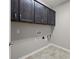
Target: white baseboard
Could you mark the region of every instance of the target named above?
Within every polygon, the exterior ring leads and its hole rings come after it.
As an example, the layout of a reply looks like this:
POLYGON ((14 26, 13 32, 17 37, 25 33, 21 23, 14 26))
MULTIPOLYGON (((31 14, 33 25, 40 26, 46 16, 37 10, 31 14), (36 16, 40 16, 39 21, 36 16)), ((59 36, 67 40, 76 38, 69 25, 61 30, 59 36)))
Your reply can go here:
POLYGON ((53 46, 61 49, 65 51, 69 52, 69 49, 64 48, 52 43, 51 43, 47 45, 31 53, 30 53, 27 55, 21 57, 18 59, 24 59, 28 57, 41 51, 44 49, 50 47, 48 46, 53 46))
POLYGON ((70 52, 70 50, 62 47, 58 45, 51 43, 49 44, 55 47, 59 48, 67 52, 70 52))

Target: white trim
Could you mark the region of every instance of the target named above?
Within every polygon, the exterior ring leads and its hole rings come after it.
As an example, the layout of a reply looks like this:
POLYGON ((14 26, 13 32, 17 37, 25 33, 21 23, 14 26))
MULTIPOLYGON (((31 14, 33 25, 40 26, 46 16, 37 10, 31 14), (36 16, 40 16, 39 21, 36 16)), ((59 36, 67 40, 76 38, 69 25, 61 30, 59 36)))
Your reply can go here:
POLYGON ((52 43, 49 44, 33 52, 28 54, 28 55, 23 56, 20 58, 18 59, 24 59, 30 56, 39 52, 44 49, 50 47, 48 46, 53 46, 61 49, 65 51, 69 52, 69 49, 64 48, 52 43))
POLYGON ((67 52, 70 52, 70 50, 62 47, 58 45, 51 43, 52 46, 59 48, 67 52))

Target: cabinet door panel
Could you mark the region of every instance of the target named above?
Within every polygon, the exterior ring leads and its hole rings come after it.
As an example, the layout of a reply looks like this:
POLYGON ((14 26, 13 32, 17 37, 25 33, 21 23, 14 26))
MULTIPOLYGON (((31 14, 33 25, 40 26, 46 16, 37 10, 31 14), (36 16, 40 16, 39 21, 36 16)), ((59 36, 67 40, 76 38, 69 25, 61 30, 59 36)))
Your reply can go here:
POLYGON ((41 17, 42 13, 42 7, 41 9, 42 6, 36 2, 35 3, 35 23, 42 23, 42 15, 41 17))
POLYGON ((55 11, 52 11, 53 16, 51 21, 53 22, 50 24, 55 25, 55 11))
POLYGON ((43 24, 47 24, 47 8, 43 6, 42 11, 42 22, 43 24))
POLYGON ((18 14, 18 0, 11 0, 11 20, 14 21, 18 21, 18 17, 19 19, 18 14))
POLYGON ((34 22, 34 1, 32 0, 20 0, 20 20, 23 21, 30 22, 34 22))
POLYGON ((35 2, 35 23, 43 24, 47 24, 47 11, 46 7, 45 7, 39 3, 37 2, 35 2))
POLYGON ((51 11, 53 10, 48 9, 48 19, 47 17, 48 21, 48 24, 51 25, 55 25, 55 11, 51 11))

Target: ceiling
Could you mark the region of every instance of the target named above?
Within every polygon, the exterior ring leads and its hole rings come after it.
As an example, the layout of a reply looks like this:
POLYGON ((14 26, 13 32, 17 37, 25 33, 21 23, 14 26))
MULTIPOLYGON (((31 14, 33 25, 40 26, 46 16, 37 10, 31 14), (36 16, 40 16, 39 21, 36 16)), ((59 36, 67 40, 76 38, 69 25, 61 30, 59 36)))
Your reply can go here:
POLYGON ((52 7, 52 8, 57 6, 70 0, 36 0, 38 1, 48 6, 48 7, 52 7))

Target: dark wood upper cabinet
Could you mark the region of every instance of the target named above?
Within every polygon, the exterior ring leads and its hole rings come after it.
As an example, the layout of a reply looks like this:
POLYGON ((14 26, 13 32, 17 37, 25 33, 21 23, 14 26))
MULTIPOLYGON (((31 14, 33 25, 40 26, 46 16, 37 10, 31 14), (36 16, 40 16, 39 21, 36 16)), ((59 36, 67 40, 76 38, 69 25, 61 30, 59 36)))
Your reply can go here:
POLYGON ((19 19, 18 14, 18 0, 11 0, 11 20, 14 21, 18 21, 18 17, 19 19))
POLYGON ((40 3, 34 0, 11 0, 11 21, 16 21, 25 22, 29 22, 39 24, 44 24, 51 25, 55 25, 55 11, 40 3))
POLYGON ((34 22, 34 1, 32 0, 20 0, 20 21, 31 22, 35 23, 34 22))
POLYGON ((35 23, 43 24, 47 24, 47 8, 39 3, 37 2, 35 2, 35 23))
POLYGON ((49 8, 47 12, 48 16, 47 14, 47 21, 48 19, 47 23, 48 21, 48 25, 55 25, 55 11, 54 11, 50 9, 49 8))

